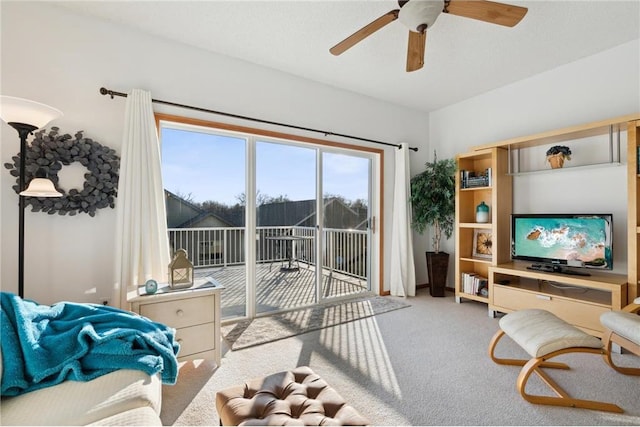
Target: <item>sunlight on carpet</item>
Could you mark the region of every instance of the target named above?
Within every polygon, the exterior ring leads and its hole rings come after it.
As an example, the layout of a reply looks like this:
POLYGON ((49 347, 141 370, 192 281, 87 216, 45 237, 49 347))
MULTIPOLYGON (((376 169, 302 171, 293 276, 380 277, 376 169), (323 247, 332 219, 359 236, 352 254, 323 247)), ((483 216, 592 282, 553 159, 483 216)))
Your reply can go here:
POLYGON ((338 303, 326 304, 250 320, 246 320, 222 326, 222 335, 231 350, 237 350, 278 340, 305 333, 348 322, 411 306, 402 301, 388 297, 375 296, 345 301, 338 303))

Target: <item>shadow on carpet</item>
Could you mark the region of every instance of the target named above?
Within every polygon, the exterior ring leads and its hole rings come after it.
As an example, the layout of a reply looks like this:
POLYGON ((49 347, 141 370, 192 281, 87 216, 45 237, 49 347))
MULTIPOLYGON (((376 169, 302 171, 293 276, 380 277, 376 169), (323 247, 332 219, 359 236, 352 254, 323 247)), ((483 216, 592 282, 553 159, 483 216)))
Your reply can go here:
POLYGON ((326 304, 264 317, 223 325, 220 332, 231 350, 237 350, 254 346, 329 327, 369 317, 410 306, 406 303, 389 297, 374 296, 374 297, 359 298, 338 303, 326 304))

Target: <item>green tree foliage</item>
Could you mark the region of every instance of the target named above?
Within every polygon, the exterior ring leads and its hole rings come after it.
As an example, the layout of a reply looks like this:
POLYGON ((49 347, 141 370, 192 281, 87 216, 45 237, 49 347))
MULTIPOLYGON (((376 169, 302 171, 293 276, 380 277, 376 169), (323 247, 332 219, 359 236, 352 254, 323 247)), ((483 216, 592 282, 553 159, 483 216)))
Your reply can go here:
POLYGON ((434 161, 425 163, 426 170, 414 176, 411 180, 411 200, 413 211, 412 227, 419 233, 423 233, 427 226, 434 226, 433 246, 436 253, 440 251, 440 241, 443 233, 448 238, 452 236, 455 218, 455 180, 456 164, 454 159, 438 160, 434 150, 434 161))

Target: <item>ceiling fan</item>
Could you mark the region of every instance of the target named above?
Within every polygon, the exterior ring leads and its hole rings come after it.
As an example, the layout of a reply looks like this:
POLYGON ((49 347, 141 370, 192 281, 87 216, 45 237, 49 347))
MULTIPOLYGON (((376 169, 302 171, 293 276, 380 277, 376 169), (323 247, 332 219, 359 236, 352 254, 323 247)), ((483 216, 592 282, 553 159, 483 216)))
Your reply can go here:
POLYGON ((406 71, 409 72, 417 70, 423 67, 426 42, 426 32, 435 22, 440 13, 445 13, 479 20, 495 24, 511 27, 515 26, 527 13, 528 8, 483 0, 398 0, 399 8, 390 11, 368 24, 331 48, 330 52, 334 55, 339 55, 398 18, 409 30, 407 61, 406 71))

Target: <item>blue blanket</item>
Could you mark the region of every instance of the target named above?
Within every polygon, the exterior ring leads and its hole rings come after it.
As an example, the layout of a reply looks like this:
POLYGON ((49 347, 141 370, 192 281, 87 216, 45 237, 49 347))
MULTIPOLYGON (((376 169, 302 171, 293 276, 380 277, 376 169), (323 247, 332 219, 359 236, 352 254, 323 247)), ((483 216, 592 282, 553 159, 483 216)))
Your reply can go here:
POLYGON ((11 293, 1 292, 0 324, 3 365, 1 396, 13 396, 58 384, 67 380, 88 381, 105 374, 121 369, 137 369, 152 375, 160 372, 164 384, 174 384, 177 378, 178 369, 176 356, 180 345, 174 340, 175 330, 140 316, 113 307, 90 304, 63 302, 48 306, 25 300, 11 293))

